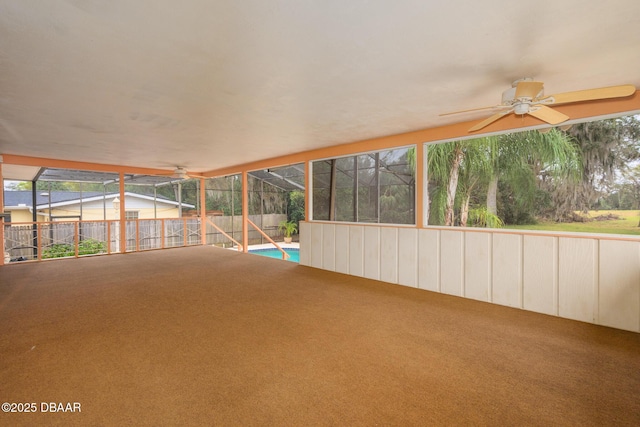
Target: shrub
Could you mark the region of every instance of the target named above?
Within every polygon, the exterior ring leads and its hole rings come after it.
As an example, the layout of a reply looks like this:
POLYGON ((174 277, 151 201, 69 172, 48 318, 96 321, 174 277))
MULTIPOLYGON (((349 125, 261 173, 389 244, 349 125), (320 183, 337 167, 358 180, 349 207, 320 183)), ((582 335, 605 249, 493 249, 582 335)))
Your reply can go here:
POLYGON ((476 227, 497 228, 501 228, 504 224, 502 220, 496 215, 489 212, 485 207, 478 208, 469 210, 469 221, 472 226, 476 227))
MULTIPOLYGON (((75 249, 73 244, 54 244, 43 251, 42 258, 45 259, 65 257, 75 256, 75 249)), ((85 239, 78 244, 78 255, 87 255, 107 252, 106 251, 106 243, 104 242, 93 239, 85 239)))

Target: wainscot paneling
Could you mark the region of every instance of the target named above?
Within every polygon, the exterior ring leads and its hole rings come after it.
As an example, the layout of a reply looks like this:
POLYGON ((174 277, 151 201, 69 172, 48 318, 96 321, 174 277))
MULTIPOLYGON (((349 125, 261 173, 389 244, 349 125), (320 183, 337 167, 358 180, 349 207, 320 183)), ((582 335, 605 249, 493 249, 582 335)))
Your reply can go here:
POLYGON ((380 280, 391 283, 398 283, 398 229, 387 227, 380 229, 380 280))
POLYGON ((336 246, 335 231, 335 224, 324 224, 322 232, 322 268, 326 270, 335 271, 336 246))
POLYGON ((599 323, 608 326, 624 329, 632 329, 640 327, 640 242, 628 242, 600 241, 599 285, 598 300, 599 323))
POLYGON ((364 258, 364 277, 377 280, 380 279, 380 227, 364 227, 364 246, 363 250, 364 258))
POLYGON ((464 290, 464 296, 468 298, 484 301, 488 301, 491 294, 491 263, 490 259, 491 251, 491 234, 478 232, 479 233, 468 233, 465 235, 464 274, 465 281, 464 290))
POLYGON ((591 239, 572 238, 564 237, 559 240, 559 255, 558 259, 559 277, 559 299, 558 314, 562 317, 593 323, 597 322, 595 298, 595 293, 597 282, 597 266, 596 262, 598 241, 591 239))
POLYGON ((317 226, 319 224, 313 224, 306 222, 299 222, 299 241, 300 249, 299 253, 300 259, 300 264, 310 266, 311 264, 311 252, 312 248, 311 239, 311 230, 313 226, 317 226))
POLYGON ((349 226, 349 269, 348 274, 361 277, 364 276, 364 226, 349 226))
POLYGON ((400 228, 398 231, 398 283, 405 286, 416 287, 418 286, 418 229, 400 228))
POLYGON ((312 224, 311 233, 311 267, 322 268, 323 264, 322 260, 323 242, 323 230, 326 226, 332 224, 312 224))
POLYGON ((438 292, 440 292, 440 230, 434 229, 420 229, 418 232, 418 287, 422 289, 438 292))
POLYGON ((300 264, 433 291, 626 330, 640 332, 640 241, 619 236, 558 234, 553 236, 547 233, 429 227, 424 229, 405 227, 315 222, 302 222, 300 228, 300 264))
POLYGON ((335 271, 348 274, 349 272, 349 262, 350 247, 349 243, 350 239, 349 231, 350 231, 349 227, 345 225, 335 225, 335 271))
POLYGON ((555 237, 543 236, 532 236, 524 235, 523 262, 523 308, 527 310, 553 315, 557 315, 557 291, 558 293, 557 280, 558 275, 557 266, 557 240, 555 237))
POLYGON ((522 297, 522 236, 513 234, 494 234, 492 245, 492 302, 498 304, 514 307, 522 308, 521 295, 522 297))
POLYGON ((440 289, 442 293, 459 296, 462 296, 463 288, 463 272, 464 234, 456 231, 442 230, 440 238, 440 289))

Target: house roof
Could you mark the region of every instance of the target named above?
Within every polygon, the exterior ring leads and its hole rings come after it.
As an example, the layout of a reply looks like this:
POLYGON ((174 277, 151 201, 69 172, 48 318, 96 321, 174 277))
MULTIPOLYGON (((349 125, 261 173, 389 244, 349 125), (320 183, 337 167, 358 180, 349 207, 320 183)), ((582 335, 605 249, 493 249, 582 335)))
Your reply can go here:
MULTIPOLYGON (((82 202, 87 203, 92 201, 105 199, 109 202, 116 197, 120 197, 119 193, 88 192, 64 191, 51 191, 51 207, 57 207, 75 204, 82 202)), ((4 203, 6 208, 32 208, 32 192, 29 190, 18 190, 16 191, 4 191, 4 203)), ((43 209, 49 207, 49 194, 39 191, 36 195, 36 203, 37 209, 43 209)), ((154 197, 129 192, 125 192, 126 197, 143 199, 153 201, 154 197)), ((154 198, 159 203, 178 206, 179 203, 160 196, 154 198)), ((182 203, 182 206, 188 208, 194 208, 193 204, 182 203)))
MULTIPOLYGON (((530 77, 544 81, 546 94, 624 84, 640 85, 640 24, 640 1, 603 2, 599 0, 541 0, 534 2, 456 0, 435 2, 421 0, 322 2, 301 2, 297 0, 196 1, 114 0, 107 2, 35 2, 8 0, 0 2, 0 49, 4 68, 0 80, 0 154, 171 170, 182 165, 192 172, 203 172, 356 141, 481 119, 489 115, 486 110, 446 116, 441 113, 499 104, 501 95, 517 78, 530 77)), ((29 174, 24 165, 5 165, 3 175, 12 180, 29 174)))

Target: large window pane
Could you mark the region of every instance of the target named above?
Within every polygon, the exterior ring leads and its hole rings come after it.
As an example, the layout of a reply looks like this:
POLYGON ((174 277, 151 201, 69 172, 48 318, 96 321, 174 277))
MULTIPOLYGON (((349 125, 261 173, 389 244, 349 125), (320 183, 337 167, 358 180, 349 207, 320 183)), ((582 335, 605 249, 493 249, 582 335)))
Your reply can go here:
POLYGON ((329 220, 353 222, 411 224, 415 224, 415 181, 411 161, 414 148, 402 148, 398 149, 368 153, 360 155, 313 162, 313 219, 318 220, 329 220))

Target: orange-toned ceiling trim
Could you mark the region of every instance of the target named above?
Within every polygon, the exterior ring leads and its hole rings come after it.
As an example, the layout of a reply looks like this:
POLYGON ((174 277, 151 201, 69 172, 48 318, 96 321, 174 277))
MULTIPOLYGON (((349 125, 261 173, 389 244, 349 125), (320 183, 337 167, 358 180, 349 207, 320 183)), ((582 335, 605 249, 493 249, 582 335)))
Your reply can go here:
MULTIPOLYGON (((308 151, 209 171, 202 175, 209 177, 225 176, 242 172, 269 168, 293 164, 318 159, 339 157, 358 153, 374 151, 429 142, 434 142, 454 139, 479 137, 485 134, 510 131, 544 125, 545 123, 531 116, 522 117, 511 114, 488 126, 481 131, 471 133, 467 130, 479 121, 477 120, 417 131, 366 140, 308 151)), ((561 105, 553 108, 578 121, 596 117, 621 114, 640 111, 640 90, 633 95, 625 98, 585 102, 577 104, 561 105)))
POLYGON ((3 154, 3 163, 8 164, 24 166, 43 167, 66 169, 94 171, 131 174, 158 175, 163 175, 172 174, 172 170, 145 168, 104 164, 43 158, 7 154, 3 154))

